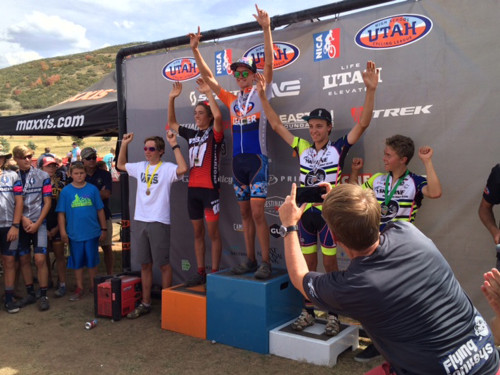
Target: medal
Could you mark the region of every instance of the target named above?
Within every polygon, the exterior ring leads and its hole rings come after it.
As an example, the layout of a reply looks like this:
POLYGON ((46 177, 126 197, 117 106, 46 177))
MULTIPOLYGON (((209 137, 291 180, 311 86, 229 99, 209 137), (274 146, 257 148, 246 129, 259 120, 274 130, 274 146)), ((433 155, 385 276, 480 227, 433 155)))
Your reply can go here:
POLYGON ((146 195, 148 195, 149 196, 151 192, 150 191, 148 188, 146 191, 146 195))
POLYGON ((195 165, 199 163, 199 161, 198 157, 195 157, 194 160, 195 165))
POLYGON ((389 213, 389 208, 386 204, 382 204, 381 207, 381 213, 383 216, 387 215, 388 211, 389 213))
POLYGON ((149 174, 149 163, 147 166, 145 175, 146 185, 146 195, 148 195, 149 196, 151 194, 150 187, 152 183, 154 175, 155 175, 161 165, 162 165, 162 161, 160 161, 156 166, 150 177, 149 174))

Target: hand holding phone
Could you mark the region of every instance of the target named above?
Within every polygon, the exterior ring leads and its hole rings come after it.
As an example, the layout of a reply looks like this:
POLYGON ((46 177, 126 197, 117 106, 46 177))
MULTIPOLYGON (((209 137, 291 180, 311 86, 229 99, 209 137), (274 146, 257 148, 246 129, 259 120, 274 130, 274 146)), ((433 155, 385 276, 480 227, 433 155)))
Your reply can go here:
POLYGON ((297 207, 304 203, 322 203, 323 201, 322 195, 326 194, 326 186, 309 186, 307 187, 298 187, 296 191, 296 201, 297 207))

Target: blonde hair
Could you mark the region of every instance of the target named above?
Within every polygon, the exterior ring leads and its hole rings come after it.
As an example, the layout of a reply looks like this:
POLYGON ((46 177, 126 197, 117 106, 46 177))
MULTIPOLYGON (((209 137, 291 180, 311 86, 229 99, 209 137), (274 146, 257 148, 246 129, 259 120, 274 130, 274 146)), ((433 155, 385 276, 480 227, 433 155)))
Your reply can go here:
POLYGON ((363 189, 361 186, 352 184, 343 184, 335 187, 327 196, 323 204, 323 216, 333 234, 337 241, 343 243, 350 249, 361 251, 366 249, 375 243, 379 237, 379 230, 381 214, 380 205, 371 189, 363 189))
POLYGON ((27 147, 23 145, 19 145, 14 147, 12 152, 15 159, 16 158, 22 158, 26 155, 32 153, 33 153, 33 151, 27 147))

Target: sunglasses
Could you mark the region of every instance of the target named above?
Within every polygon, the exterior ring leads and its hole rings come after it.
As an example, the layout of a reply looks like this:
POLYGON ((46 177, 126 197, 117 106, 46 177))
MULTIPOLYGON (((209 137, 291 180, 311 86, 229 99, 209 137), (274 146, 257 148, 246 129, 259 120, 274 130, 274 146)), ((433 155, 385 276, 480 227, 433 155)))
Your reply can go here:
POLYGON ((26 155, 20 158, 21 159, 32 159, 33 155, 34 154, 29 154, 27 155, 26 155))
POLYGON ((250 72, 246 70, 245 71, 239 72, 240 71, 235 71, 234 73, 234 77, 237 78, 241 78, 239 77, 246 78, 249 76, 250 72))
POLYGON ((95 160, 98 158, 96 156, 91 156, 84 159, 88 161, 95 160))
POLYGON ((144 151, 156 152, 155 151, 157 150, 156 147, 144 147, 144 151))

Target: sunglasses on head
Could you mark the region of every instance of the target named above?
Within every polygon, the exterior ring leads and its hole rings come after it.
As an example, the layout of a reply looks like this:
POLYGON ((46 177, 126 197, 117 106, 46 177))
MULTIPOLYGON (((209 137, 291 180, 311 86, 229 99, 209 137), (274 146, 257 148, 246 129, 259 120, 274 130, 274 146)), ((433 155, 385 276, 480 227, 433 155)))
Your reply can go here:
POLYGON ((156 152, 154 151, 156 151, 156 147, 144 147, 144 151, 156 152))
POLYGON ((96 156, 90 156, 88 157, 87 157, 84 159, 88 161, 95 160, 98 158, 96 156))
POLYGON ((246 78, 249 76, 250 72, 246 70, 245 71, 239 72, 240 71, 235 71, 234 73, 234 77, 237 78, 241 78, 239 77, 246 78))

